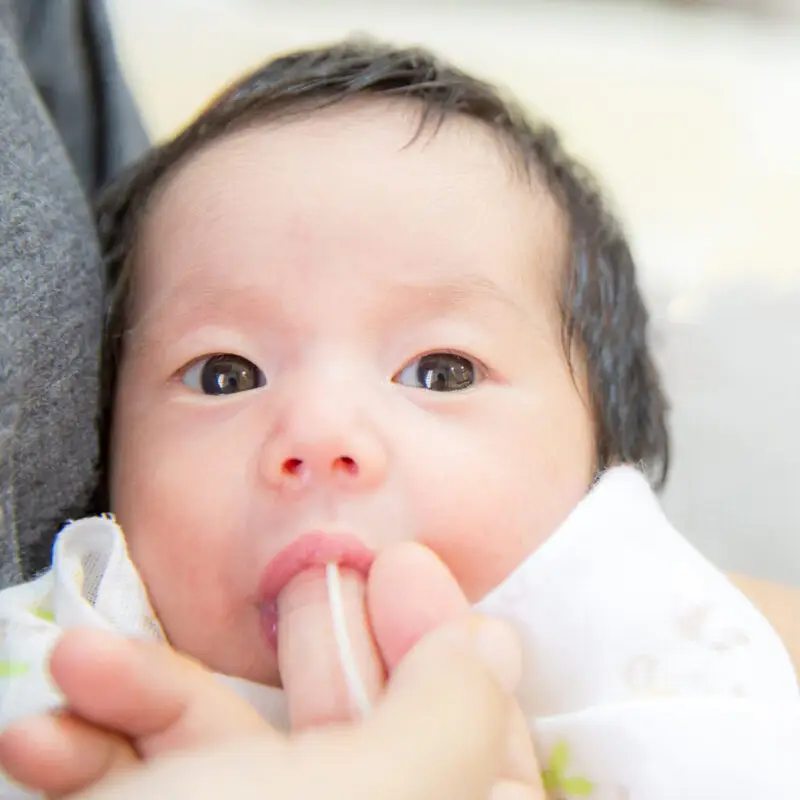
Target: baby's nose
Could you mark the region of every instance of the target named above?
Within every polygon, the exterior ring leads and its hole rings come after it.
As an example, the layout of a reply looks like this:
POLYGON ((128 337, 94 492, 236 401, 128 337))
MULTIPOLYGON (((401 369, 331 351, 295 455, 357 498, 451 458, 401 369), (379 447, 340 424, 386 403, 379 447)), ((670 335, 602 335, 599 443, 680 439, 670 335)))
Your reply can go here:
POLYGON ((368 489, 378 484, 386 477, 387 459, 385 449, 377 437, 365 431, 352 432, 337 435, 314 438, 310 436, 281 436, 265 443, 262 470, 268 483, 276 488, 295 488, 332 483, 351 490, 368 489))
MULTIPOLYGON (((293 457, 289 457, 283 463, 281 470, 283 476, 301 479, 310 473, 309 464, 301 458, 293 457)), ((335 474, 340 473, 357 477, 359 470, 358 464, 349 454, 335 457, 329 467, 330 471, 335 474)))

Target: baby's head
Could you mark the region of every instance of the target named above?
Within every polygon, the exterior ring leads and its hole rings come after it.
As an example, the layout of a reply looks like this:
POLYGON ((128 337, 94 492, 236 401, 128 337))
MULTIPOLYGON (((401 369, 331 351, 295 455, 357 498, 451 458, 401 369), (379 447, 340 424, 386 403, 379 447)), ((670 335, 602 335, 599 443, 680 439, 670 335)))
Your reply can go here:
POLYGON ((116 513, 157 612, 172 642, 219 671, 269 683, 276 679, 274 656, 263 642, 259 591, 266 565, 286 546, 310 531, 351 534, 375 551, 400 540, 416 540, 436 551, 474 602, 499 583, 561 524, 605 466, 645 462, 658 482, 668 466, 665 401, 647 345, 647 319, 627 242, 590 181, 562 151, 552 130, 533 124, 490 87, 422 52, 349 44, 280 58, 245 78, 218 99, 176 139, 157 149, 107 192, 99 212, 111 283, 106 357, 106 478, 110 507, 116 513))

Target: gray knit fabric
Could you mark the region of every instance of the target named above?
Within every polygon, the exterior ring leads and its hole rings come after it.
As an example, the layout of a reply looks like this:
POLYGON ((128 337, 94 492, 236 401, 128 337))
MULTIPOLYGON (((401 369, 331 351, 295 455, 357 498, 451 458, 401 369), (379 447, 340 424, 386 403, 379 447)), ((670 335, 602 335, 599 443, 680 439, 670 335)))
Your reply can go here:
POLYGON ((15 583, 47 564, 52 537, 66 517, 80 510, 93 488, 97 443, 95 427, 102 298, 102 281, 98 248, 86 195, 147 144, 116 68, 101 4, 68 0, 0 0, 0 587, 15 583))

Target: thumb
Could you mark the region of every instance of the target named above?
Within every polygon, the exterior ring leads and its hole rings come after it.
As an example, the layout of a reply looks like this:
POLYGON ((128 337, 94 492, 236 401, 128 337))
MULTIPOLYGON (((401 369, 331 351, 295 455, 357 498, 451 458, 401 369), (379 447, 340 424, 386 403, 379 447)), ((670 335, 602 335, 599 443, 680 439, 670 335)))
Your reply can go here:
POLYGON ((507 764, 509 732, 515 707, 511 694, 521 674, 521 654, 516 637, 508 626, 495 620, 472 617, 434 630, 420 640, 400 663, 392 676, 383 699, 360 732, 364 739, 364 764, 375 777, 375 786, 386 785, 386 774, 393 774, 394 796, 416 800, 438 800, 442 797, 485 800, 496 783, 503 779, 507 764))

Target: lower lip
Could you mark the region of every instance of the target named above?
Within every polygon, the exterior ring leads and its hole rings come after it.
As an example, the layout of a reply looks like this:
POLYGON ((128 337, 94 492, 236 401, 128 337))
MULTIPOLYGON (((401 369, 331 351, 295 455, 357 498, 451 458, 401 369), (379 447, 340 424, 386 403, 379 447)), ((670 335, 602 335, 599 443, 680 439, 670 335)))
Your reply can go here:
POLYGON ((261 605, 262 627, 268 643, 277 653, 278 633, 278 597, 287 584, 303 572, 315 572, 332 563, 355 571, 366 577, 374 560, 374 554, 361 542, 353 536, 340 534, 310 533, 302 536, 282 550, 266 568, 261 584, 261 605))

